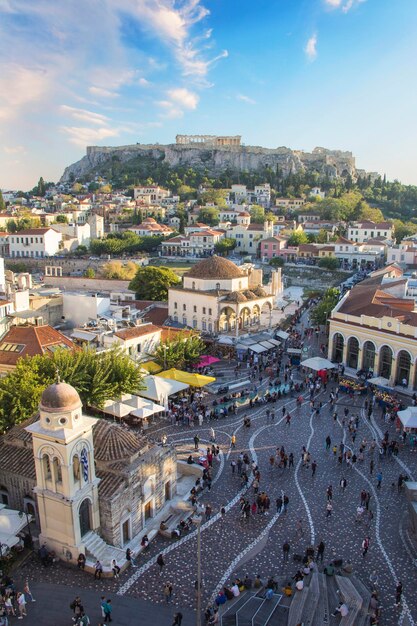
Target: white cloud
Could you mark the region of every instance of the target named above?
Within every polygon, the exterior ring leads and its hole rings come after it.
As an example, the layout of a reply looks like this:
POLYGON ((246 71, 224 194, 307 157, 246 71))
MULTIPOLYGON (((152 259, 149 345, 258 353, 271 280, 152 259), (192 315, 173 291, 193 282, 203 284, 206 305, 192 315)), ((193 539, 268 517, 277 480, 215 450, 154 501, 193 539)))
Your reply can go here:
POLYGON ((324 0, 327 6, 332 9, 337 9, 341 8, 344 13, 348 12, 353 8, 358 5, 366 1, 367 0, 324 0))
POLYGON ((256 101, 248 96, 247 96, 243 94, 237 94, 236 99, 252 105, 256 104, 256 101))
POLYGON ((83 109, 80 109, 66 105, 61 105, 60 109, 62 113, 70 115, 72 118, 86 122, 91 124, 100 125, 106 124, 110 120, 107 116, 98 113, 83 109))
POLYGON ((99 142, 110 137, 117 137, 120 133, 120 129, 104 127, 96 128, 69 126, 61 126, 60 130, 68 136, 70 142, 83 148, 88 145, 94 145, 99 142))
POLYGON ((99 97, 110 98, 114 98, 119 97, 119 94, 104 88, 95 86, 91 86, 88 90, 92 95, 99 97))
POLYGON ((139 85, 143 87, 149 87, 151 84, 152 83, 143 77, 141 77, 138 82, 139 85))
POLYGON ((7 145, 3 146, 3 150, 5 153, 10 155, 15 154, 25 154, 26 150, 24 146, 20 145, 14 145, 10 146, 7 145))
POLYGON ((9 65, 5 65, 1 68, 0 77, 0 93, 2 93, 0 107, 0 121, 4 121, 12 119, 18 116, 23 108, 32 106, 44 98, 51 87, 51 78, 46 71, 39 67, 30 67, 23 64, 14 63, 9 65))
POLYGON ((306 45, 304 49, 306 55, 309 61, 314 61, 317 56, 317 34, 313 34, 308 40, 306 45))
POLYGON ((181 106, 186 109, 192 110, 196 108, 199 101, 199 98, 197 94, 185 88, 177 88, 168 91, 168 96, 172 102, 177 103, 181 106))

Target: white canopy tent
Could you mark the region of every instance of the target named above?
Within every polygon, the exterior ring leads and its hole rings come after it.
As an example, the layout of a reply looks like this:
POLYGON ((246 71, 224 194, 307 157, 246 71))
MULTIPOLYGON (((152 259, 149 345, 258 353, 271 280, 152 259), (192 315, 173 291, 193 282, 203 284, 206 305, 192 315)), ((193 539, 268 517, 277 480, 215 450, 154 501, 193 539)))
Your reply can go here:
POLYGON ((142 383, 144 387, 139 393, 141 397, 148 398, 160 404, 165 404, 167 398, 172 395, 189 388, 189 385, 181 382, 156 376, 150 375, 143 378, 142 383))
POLYGON ((132 406, 121 402, 115 402, 103 408, 103 412, 118 418, 120 419, 127 416, 132 410, 132 406))
POLYGON ((366 383, 381 387, 392 388, 392 385, 390 385, 389 380, 381 376, 377 376, 379 377, 374 377, 367 380, 366 383))
POLYGON ((3 552, 11 548, 20 542, 20 537, 16 536, 27 526, 27 524, 32 521, 32 515, 21 514, 19 511, 6 508, 6 505, 0 503, 0 542, 3 552))
POLYGON ((397 413, 398 417, 400 420, 405 430, 413 429, 417 429, 417 407, 411 406, 406 409, 397 413))
POLYGON ((126 404, 130 405, 132 409, 131 414, 132 416, 142 418, 146 418, 151 416, 157 413, 163 412, 166 408, 164 406, 157 404, 150 400, 145 399, 137 396, 132 396, 131 400, 127 400, 126 404))
POLYGON ((332 369, 336 367, 332 362, 327 359, 320 357, 311 357, 301 362, 301 366, 304 367, 315 370, 316 371, 328 369, 332 369))

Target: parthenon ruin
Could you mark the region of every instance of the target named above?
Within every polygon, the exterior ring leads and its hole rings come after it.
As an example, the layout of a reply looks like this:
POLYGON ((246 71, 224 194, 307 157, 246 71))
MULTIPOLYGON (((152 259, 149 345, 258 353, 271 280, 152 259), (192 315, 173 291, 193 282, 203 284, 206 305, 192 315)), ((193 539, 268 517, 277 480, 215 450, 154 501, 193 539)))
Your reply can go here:
POLYGON ((241 146, 241 136, 223 136, 201 135, 176 135, 176 144, 186 145, 195 144, 202 144, 214 146, 241 146))

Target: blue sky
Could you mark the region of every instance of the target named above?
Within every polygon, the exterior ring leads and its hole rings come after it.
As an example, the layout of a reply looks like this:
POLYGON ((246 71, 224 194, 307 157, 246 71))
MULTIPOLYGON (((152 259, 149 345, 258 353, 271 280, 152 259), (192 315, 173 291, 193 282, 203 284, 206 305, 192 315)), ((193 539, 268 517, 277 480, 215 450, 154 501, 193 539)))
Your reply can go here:
POLYGON ((356 155, 358 167, 387 174, 389 178, 417 184, 417 6, 416 0, 167 0, 35 0, 0 0, 0 188, 32 188, 41 174, 47 180, 58 180, 65 166, 84 155, 86 145, 119 145, 131 143, 174 143, 176 134, 241 134, 245 144, 310 150, 317 146, 350 150, 356 155))

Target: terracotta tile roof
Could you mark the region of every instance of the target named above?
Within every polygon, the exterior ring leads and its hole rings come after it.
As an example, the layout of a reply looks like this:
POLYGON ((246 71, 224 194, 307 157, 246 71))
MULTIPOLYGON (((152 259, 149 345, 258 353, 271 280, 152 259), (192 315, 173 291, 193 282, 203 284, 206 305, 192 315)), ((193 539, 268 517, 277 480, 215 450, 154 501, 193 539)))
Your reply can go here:
POLYGON ((54 229, 50 227, 45 227, 47 228, 35 228, 18 231, 15 233, 11 233, 14 235, 22 236, 33 235, 42 235, 52 230, 53 231, 58 233, 59 232, 54 229))
POLYGON ((348 239, 342 236, 340 236, 335 242, 335 244, 342 244, 351 245, 355 245, 355 243, 348 239))
POLYGON ((262 224, 252 223, 254 224, 250 224, 247 228, 248 231, 264 231, 264 225, 262 224))
POLYGON ((162 328, 161 341, 165 341, 174 340, 178 334, 182 334, 184 336, 195 334, 195 331, 193 331, 186 329, 181 329, 163 326, 162 328))
POLYGON ((98 487, 99 498, 110 499, 125 488, 126 484, 126 478, 122 475, 111 472, 109 472, 99 469, 97 469, 96 473, 100 480, 98 487))
POLYGON ((356 222, 357 226, 354 225, 350 228, 358 228, 362 229, 366 228, 387 229, 393 228, 393 224, 389 222, 384 222, 376 223, 372 221, 368 220, 364 220, 366 221, 360 221, 356 222))
POLYGON ((158 307, 153 307, 150 311, 145 314, 144 319, 149 322, 157 326, 163 326, 166 321, 168 317, 168 306, 156 306, 158 307))
POLYGON ((32 444, 25 448, 4 442, 0 444, 0 470, 8 473, 26 477, 32 480, 36 480, 35 465, 32 444))
POLYGON ((15 365, 20 357, 40 355, 50 352, 59 347, 66 347, 70 349, 77 349, 73 342, 58 331, 47 325, 41 326, 12 326, 0 341, 0 364, 7 365, 15 365))
POLYGON ((132 339, 151 334, 158 332, 161 329, 151 324, 145 324, 132 328, 122 329, 114 333, 116 334, 114 335, 124 340, 132 339))
POLYGON ((93 433, 94 441, 94 452, 96 461, 109 462, 127 460, 134 456, 139 452, 147 448, 148 444, 145 438, 136 436, 134 432, 107 420, 103 419, 99 419, 95 425, 93 433))
POLYGON ((152 305, 155 305, 155 301, 135 300, 124 300, 119 302, 123 306, 130 306, 130 307, 135 309, 141 311, 147 308, 152 305))

